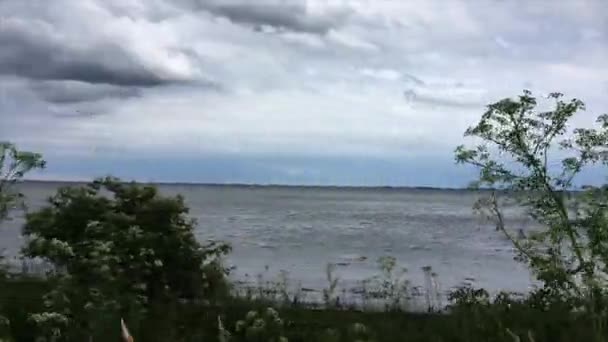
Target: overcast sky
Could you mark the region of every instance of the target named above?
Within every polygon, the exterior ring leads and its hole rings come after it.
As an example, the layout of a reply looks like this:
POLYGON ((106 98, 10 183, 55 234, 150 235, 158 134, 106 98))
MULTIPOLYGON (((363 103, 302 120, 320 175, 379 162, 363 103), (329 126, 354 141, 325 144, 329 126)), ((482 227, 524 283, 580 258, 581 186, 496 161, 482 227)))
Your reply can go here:
POLYGON ((50 168, 36 177, 56 179, 85 179, 110 173, 127 178, 162 181, 315 184, 464 186, 472 174, 453 164, 453 148, 462 142, 462 132, 480 116, 486 103, 530 89, 541 95, 555 90, 584 100, 589 108, 576 122, 587 123, 608 109, 608 2, 601 0, 526 1, 506 0, 367 0, 258 1, 152 0, 5 0, 0 1, 0 138, 45 154, 50 168))

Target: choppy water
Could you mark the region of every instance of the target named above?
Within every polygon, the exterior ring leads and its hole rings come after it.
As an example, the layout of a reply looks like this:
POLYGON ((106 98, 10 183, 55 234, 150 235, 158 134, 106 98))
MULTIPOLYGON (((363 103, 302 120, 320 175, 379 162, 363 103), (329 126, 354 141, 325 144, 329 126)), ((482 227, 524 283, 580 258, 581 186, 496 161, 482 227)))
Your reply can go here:
MULTIPOLYGON (((269 267, 266 277, 274 276, 281 270, 288 270, 291 281, 305 287, 320 288, 326 286, 325 267, 328 262, 341 264, 336 270, 344 286, 377 273, 376 259, 384 255, 391 255, 397 258, 400 267, 408 267, 412 282, 422 284, 421 266, 431 266, 438 275, 443 290, 460 284, 468 278, 473 279, 475 284, 494 290, 526 291, 530 286, 530 277, 525 268, 513 261, 513 256, 509 243, 489 224, 473 213, 472 206, 479 194, 473 192, 440 190, 268 187, 160 185, 162 192, 169 194, 181 193, 185 196, 191 209, 191 215, 199 220, 197 235, 201 240, 216 239, 228 241, 233 245, 233 251, 226 262, 237 266, 234 276, 238 278, 254 277, 269 267)), ((15 254, 22 242, 19 233, 23 218, 18 217, 5 223, 0 235, 0 247, 6 248, 6 254, 15 254)), ((28 198, 30 209, 38 209, 60 184, 55 183, 26 183, 22 190, 28 198)), ((532 225, 519 210, 512 208, 505 213, 515 228, 529 229, 532 225)))

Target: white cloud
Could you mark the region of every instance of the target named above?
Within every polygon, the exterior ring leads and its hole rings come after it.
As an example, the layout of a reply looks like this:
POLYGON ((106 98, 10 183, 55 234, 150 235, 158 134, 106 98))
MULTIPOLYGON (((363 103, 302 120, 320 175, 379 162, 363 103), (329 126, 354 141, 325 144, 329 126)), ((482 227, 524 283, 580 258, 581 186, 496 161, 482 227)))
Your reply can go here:
POLYGON ((355 36, 348 33, 344 31, 339 31, 333 29, 328 32, 327 37, 330 41, 350 48, 357 49, 374 52, 378 50, 378 47, 373 44, 355 36))
POLYGON ((395 81, 401 78, 401 74, 397 71, 392 69, 375 69, 365 68, 361 70, 361 74, 372 78, 375 78, 383 80, 391 81, 395 81))
POLYGON ((311 48, 322 48, 326 47, 325 41, 317 35, 312 34, 308 33, 292 32, 285 32, 280 34, 281 37, 287 41, 295 43, 302 44, 311 48))

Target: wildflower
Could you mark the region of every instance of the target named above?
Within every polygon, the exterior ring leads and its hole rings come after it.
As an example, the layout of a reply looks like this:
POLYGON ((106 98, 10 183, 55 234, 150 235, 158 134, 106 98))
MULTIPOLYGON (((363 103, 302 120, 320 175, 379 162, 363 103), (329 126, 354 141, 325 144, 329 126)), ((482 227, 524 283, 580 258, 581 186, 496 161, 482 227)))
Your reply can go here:
POLYGON ((67 317, 62 314, 55 312, 44 312, 42 313, 32 314, 29 319, 38 324, 53 324, 53 323, 57 324, 66 325, 68 321, 67 317))
POLYGON ((249 311, 246 316, 246 321, 248 322, 252 322, 257 316, 258 315, 257 312, 253 311, 249 311))
POLYGON ((237 320, 235 327, 235 331, 238 333, 243 331, 246 325, 245 321, 241 320, 239 320, 238 322, 237 320))

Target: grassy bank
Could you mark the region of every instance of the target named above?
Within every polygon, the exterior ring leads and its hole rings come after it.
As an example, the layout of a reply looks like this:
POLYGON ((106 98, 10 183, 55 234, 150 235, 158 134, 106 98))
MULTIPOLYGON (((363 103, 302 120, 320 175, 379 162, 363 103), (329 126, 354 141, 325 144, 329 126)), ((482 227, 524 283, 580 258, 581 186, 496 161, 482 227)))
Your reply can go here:
MULTIPOLYGON (((452 307, 441 313, 410 313, 399 310, 367 311, 330 307, 319 309, 296 303, 273 302, 237 297, 219 298, 208 303, 187 303, 176 301, 154 305, 145 319, 129 321, 129 327, 138 341, 219 341, 218 316, 222 319, 223 326, 234 334, 235 329, 251 310, 263 312, 269 307, 275 307, 283 323, 280 334, 290 341, 358 341, 516 341, 509 331, 520 336, 526 341, 530 333, 534 341, 602 341, 606 335, 597 317, 591 318, 582 313, 576 314, 556 306, 549 308, 534 307, 534 301, 510 300, 504 297, 487 304, 482 293, 462 289, 458 298, 453 298, 452 307)), ((5 317, 10 320, 10 328, 4 332, 16 341, 35 341, 42 333, 39 328, 28 319, 28 313, 44 311, 43 296, 54 285, 41 278, 21 276, 3 280, 0 286, 0 306, 5 317)), ((101 328, 93 338, 98 341, 110 341, 119 339, 119 317, 106 317, 107 325, 101 328)), ((269 338, 243 338, 242 341, 269 341, 269 338)))

